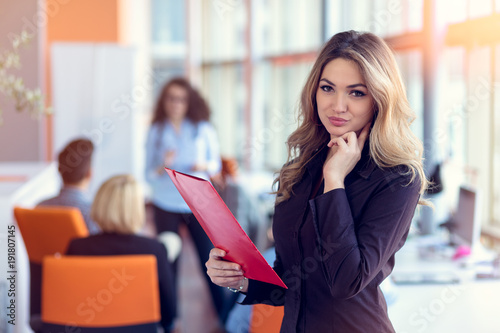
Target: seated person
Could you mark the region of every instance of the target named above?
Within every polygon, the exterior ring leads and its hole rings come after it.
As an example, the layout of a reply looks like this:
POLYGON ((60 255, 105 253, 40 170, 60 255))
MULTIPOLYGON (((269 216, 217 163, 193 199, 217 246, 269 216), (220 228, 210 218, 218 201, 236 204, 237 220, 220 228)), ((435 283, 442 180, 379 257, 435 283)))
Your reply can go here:
POLYGON ((63 185, 58 195, 52 198, 40 202, 38 206, 64 206, 75 207, 80 209, 90 234, 98 233, 99 229, 95 223, 90 217, 90 208, 91 204, 84 195, 84 191, 88 188, 91 177, 91 161, 94 148, 93 144, 90 140, 84 139, 78 139, 71 142, 62 150, 58 156, 58 170, 62 179, 63 185))
POLYGON ((91 216, 101 229, 102 233, 84 238, 75 239, 69 244, 67 255, 120 255, 143 254, 153 254, 157 258, 161 312, 161 323, 165 332, 170 332, 176 313, 176 295, 174 289, 173 271, 167 258, 167 251, 164 245, 154 239, 137 235, 145 222, 145 208, 144 199, 138 183, 131 175, 119 175, 109 179, 99 188, 91 208, 91 216))

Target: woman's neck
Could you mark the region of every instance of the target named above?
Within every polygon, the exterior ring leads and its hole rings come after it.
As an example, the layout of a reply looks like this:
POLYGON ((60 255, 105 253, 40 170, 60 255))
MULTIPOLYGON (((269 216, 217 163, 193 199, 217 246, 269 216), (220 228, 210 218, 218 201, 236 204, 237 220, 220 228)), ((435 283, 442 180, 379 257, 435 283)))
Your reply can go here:
POLYGON ((183 119, 169 119, 170 122, 174 128, 176 132, 180 132, 183 119))

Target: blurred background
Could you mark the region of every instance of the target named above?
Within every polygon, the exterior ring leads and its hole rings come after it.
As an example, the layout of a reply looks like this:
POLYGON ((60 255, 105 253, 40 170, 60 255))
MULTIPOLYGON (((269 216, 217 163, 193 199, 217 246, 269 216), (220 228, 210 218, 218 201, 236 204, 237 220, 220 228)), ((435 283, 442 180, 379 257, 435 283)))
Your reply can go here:
MULTIPOLYGON (((250 197, 270 191, 273 175, 287 159, 286 138, 295 129, 300 90, 322 44, 337 32, 353 29, 373 32, 384 38, 394 50, 406 85, 409 101, 417 116, 412 128, 425 144, 425 170, 429 176, 438 174, 443 191, 429 196, 436 206, 436 210, 422 209, 416 215, 414 233, 433 235, 456 207, 460 185, 482 193, 478 208, 483 243, 494 250, 500 242, 500 0, 140 0, 0 0, 0 52, 11 47, 14 36, 26 30, 33 38, 20 52, 21 68, 15 71, 29 88, 38 87, 46 97, 45 104, 53 108, 53 114, 35 116, 28 111, 18 112, 10 99, 0 94, 3 123, 0 127, 0 184, 9 203, 13 202, 9 192, 13 184, 27 181, 50 165, 59 150, 74 136, 90 136, 96 145, 92 192, 111 174, 128 172, 143 180, 145 137, 159 89, 173 76, 186 76, 203 94, 212 109, 211 121, 217 132, 223 157, 238 161, 240 182, 251 189, 250 197)), ((11 219, 11 211, 6 209, 2 218, 11 219)), ((57 184, 48 183, 44 189, 57 188, 57 184)))

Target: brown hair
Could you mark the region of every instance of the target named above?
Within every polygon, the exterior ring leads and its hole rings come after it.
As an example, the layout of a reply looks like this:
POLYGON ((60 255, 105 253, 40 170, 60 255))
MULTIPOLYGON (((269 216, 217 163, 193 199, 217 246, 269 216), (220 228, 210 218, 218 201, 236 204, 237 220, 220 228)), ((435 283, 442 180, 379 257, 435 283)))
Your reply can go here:
POLYGON ((86 139, 78 139, 70 142, 58 155, 58 169, 64 184, 77 184, 88 175, 91 167, 91 162, 94 146, 90 140, 86 139))
POLYGON ((182 87, 188 92, 188 108, 186 117, 193 122, 197 123, 203 120, 208 121, 210 116, 210 110, 208 105, 204 99, 198 91, 192 87, 186 79, 178 77, 171 80, 167 83, 163 87, 156 104, 152 121, 153 124, 165 122, 167 119, 166 111, 164 106, 165 99, 170 88, 175 85, 182 87))
MULTIPOLYGON (((320 78, 325 66, 334 59, 341 58, 352 61, 357 64, 370 92, 374 99, 374 120, 369 138, 369 149, 371 157, 378 167, 390 167, 405 165, 411 174, 411 182, 417 179, 421 186, 420 191, 421 195, 427 187, 428 183, 424 173, 422 164, 423 146, 421 142, 410 129, 410 125, 416 117, 411 109, 407 99, 404 85, 395 59, 391 50, 382 39, 371 33, 361 33, 354 31, 346 31, 334 35, 322 48, 312 68, 301 95, 299 115, 299 126, 289 137, 287 141, 288 151, 288 162, 281 170, 274 182, 280 184, 277 193, 276 204, 286 200, 293 194, 293 186, 301 179, 306 165, 313 156, 315 151, 327 144, 330 136, 320 121, 317 110, 316 97, 320 78)), ((420 199, 419 204, 427 204, 426 200, 420 199)))

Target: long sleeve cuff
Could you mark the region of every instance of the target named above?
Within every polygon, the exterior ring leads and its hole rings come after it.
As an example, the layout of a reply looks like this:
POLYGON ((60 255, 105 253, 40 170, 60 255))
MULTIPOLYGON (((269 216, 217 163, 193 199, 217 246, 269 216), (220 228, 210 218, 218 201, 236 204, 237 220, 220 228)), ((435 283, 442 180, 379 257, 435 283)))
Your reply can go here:
POLYGON ((249 279, 248 291, 247 291, 245 299, 240 304, 265 304, 275 306, 284 305, 284 301, 286 289, 275 285, 255 280, 249 279))

